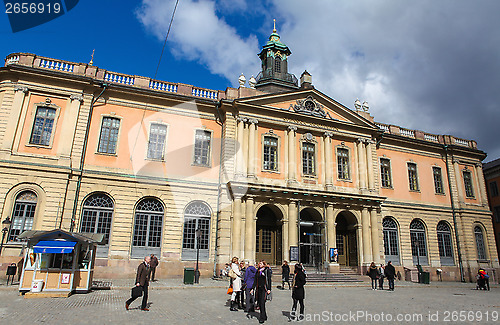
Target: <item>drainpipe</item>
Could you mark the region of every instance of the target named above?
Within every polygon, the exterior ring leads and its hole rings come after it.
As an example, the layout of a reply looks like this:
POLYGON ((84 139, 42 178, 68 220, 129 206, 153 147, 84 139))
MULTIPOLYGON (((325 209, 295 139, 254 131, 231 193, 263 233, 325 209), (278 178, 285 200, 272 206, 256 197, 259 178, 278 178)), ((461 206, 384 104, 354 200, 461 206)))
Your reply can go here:
POLYGON ((215 122, 221 126, 221 142, 220 146, 219 167, 218 183, 217 198, 216 225, 215 242, 214 255, 213 278, 218 278, 217 271, 218 244, 219 227, 220 209, 221 184, 222 174, 223 145, 225 137, 223 135, 223 129, 224 125, 223 121, 222 116, 219 109, 222 105, 222 98, 215 105, 219 121, 215 122))
POLYGON ((300 237, 301 233, 300 228, 301 223, 300 212, 300 200, 297 200, 297 218, 298 226, 297 224, 298 238, 298 263, 300 263, 301 257, 301 244, 300 246, 301 241, 300 237))
MULTIPOLYGON (((457 251, 459 263, 460 276, 461 282, 465 282, 464 274, 463 269, 463 265, 459 238, 457 225, 455 205, 453 196, 451 183, 450 178, 450 173, 448 163, 448 145, 443 145, 443 146, 445 153, 446 165, 446 169, 448 181, 450 197, 452 212, 453 220, 455 231, 455 236, 457 247, 457 251)), ((457 186, 459 186, 458 183, 458 179, 457 182, 457 186)))
MULTIPOLYGON (((102 85, 103 88, 100 94, 92 100, 89 111, 87 122, 85 135, 83 143, 83 147, 79 167, 79 173, 77 181, 77 186, 76 186, 74 203, 73 208, 70 228, 70 232, 73 232, 76 218, 76 209, 77 211, 79 197, 83 175, 83 170, 84 166, 88 140, 93 112, 94 106, 97 101, 102 95, 108 86, 105 82, 102 85)), ((61 220, 62 223, 62 217, 61 220)))

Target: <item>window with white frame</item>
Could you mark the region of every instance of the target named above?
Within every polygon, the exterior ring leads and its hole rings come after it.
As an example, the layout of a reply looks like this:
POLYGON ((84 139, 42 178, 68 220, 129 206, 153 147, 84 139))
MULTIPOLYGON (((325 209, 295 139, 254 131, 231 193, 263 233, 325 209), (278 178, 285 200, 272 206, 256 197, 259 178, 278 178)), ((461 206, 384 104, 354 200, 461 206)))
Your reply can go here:
POLYGON ((303 142, 302 145, 302 156, 303 174, 306 175, 315 175, 315 144, 313 143, 307 142, 303 142))
POLYGON ((147 155, 148 159, 159 160, 164 160, 165 145, 166 139, 167 130, 167 126, 163 124, 157 123, 151 123, 150 129, 147 155))
POLYGON ((37 201, 37 195, 32 191, 24 191, 16 196, 14 205, 14 209, 12 213, 12 223, 10 227, 10 231, 8 237, 8 241, 19 241, 18 236, 25 231, 32 229, 37 201))
POLYGON ((410 227, 410 241, 412 249, 413 262, 416 266, 419 262, 420 265, 428 265, 427 249, 426 244, 426 237, 425 226, 421 220, 416 219, 411 222, 410 227))
POLYGON ((38 107, 37 109, 31 136, 30 139, 30 144, 40 145, 45 146, 49 146, 51 142, 51 138, 56 114, 56 109, 48 107, 38 107))
POLYGON ((349 150, 345 148, 337 148, 337 155, 338 179, 346 180, 350 179, 349 160, 349 150))
POLYGON ((382 187, 387 188, 392 188, 391 169, 391 167, 390 160, 386 158, 381 158, 380 161, 381 184, 382 187))
POLYGON ((483 232, 481 227, 477 225, 477 226, 474 227, 474 233, 475 237, 476 245, 478 260, 486 260, 487 256, 486 255, 486 250, 484 240, 483 232))
POLYGON ((210 166, 210 159, 211 137, 211 132, 204 130, 196 130, 195 138, 194 159, 194 164, 201 166, 210 166))
POLYGON ((465 191, 466 197, 471 198, 475 197, 474 196, 473 184, 472 179, 472 174, 468 169, 464 169, 466 170, 463 170, 463 176, 465 191))
POLYGON ((449 224, 443 221, 440 221, 437 226, 437 232, 438 246, 441 264, 442 265, 454 265, 453 253, 451 236, 451 230, 449 224))
POLYGON ((132 243, 132 257, 143 257, 151 254, 160 255, 161 247, 161 242, 162 228, 164 213, 164 208, 161 202, 155 198, 144 198, 137 205, 135 213, 134 231, 132 243))
POLYGON ((112 117, 104 117, 102 121, 100 136, 98 150, 99 153, 116 154, 116 150, 118 138, 120 123, 120 119, 112 117))
POLYGON ((386 262, 391 261, 394 265, 399 265, 399 261, 400 259, 399 255, 398 242, 398 230, 397 225, 393 218, 387 217, 382 220, 383 232, 384 249, 385 259, 386 262))
POLYGON ((432 168, 433 172, 433 176, 435 191, 436 194, 444 194, 444 190, 443 185, 441 168, 439 167, 434 167, 432 168))
POLYGON ((417 167, 416 163, 409 163, 411 162, 407 163, 408 173, 409 185, 409 189, 412 191, 418 191, 419 189, 418 182, 417 167))
POLYGON ((200 260, 208 260, 209 256, 210 221, 211 213, 209 206, 204 202, 200 201, 196 201, 189 204, 186 208, 184 214, 183 246, 182 255, 182 260, 195 260, 198 252, 200 260), (198 237, 196 233, 197 230, 201 230, 198 237))
POLYGON ((270 171, 278 171, 278 138, 271 136, 264 136, 263 151, 263 169, 270 171))
POLYGON ((80 231, 84 233, 93 233, 104 234, 104 245, 97 245, 97 257, 106 258, 107 256, 109 246, 109 242, 114 206, 112 199, 106 193, 94 193, 86 199, 83 205, 80 231))

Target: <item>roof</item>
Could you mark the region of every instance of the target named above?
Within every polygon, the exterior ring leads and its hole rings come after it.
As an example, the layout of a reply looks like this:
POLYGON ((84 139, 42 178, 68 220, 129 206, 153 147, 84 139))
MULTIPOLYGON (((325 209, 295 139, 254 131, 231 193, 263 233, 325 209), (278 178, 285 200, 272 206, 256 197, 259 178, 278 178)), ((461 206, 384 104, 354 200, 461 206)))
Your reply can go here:
POLYGON ((57 238, 71 240, 81 242, 96 244, 104 244, 104 234, 86 233, 80 233, 70 232, 60 229, 53 229, 55 230, 43 231, 35 230, 25 231, 17 237, 20 239, 28 239, 29 243, 34 243, 42 240, 55 239, 57 238))
POLYGON ((497 159, 483 164, 483 170, 486 171, 493 168, 500 166, 500 158, 497 159))

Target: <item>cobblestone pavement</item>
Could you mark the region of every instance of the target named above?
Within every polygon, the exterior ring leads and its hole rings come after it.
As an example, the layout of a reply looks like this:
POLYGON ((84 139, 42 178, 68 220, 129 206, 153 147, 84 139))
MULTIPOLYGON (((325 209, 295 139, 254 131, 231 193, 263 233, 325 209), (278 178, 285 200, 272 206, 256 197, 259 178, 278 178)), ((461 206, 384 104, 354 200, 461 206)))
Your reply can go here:
MULTIPOLYGON (((207 281, 200 287, 163 287, 160 282, 150 289, 150 312, 144 312, 139 309, 140 299, 135 300, 129 311, 125 310, 124 303, 131 293, 127 287, 96 291, 86 294, 76 294, 66 298, 42 298, 24 299, 14 288, 0 290, 0 324, 146 324, 146 316, 152 323, 165 324, 259 324, 256 317, 251 318, 242 311, 230 312, 227 303, 229 297, 223 284, 207 281), (217 284, 222 287, 210 287, 211 284, 217 284)), ((396 287, 396 291, 374 291, 365 286, 306 286, 306 323, 323 324, 364 323, 389 323, 402 324, 425 323, 500 324, 500 290, 497 286, 490 291, 477 291, 472 284, 444 283, 430 286, 405 284, 396 287)), ((291 305, 290 291, 273 289, 273 301, 267 303, 269 321, 265 324, 285 324, 289 322, 288 316, 291 305)))

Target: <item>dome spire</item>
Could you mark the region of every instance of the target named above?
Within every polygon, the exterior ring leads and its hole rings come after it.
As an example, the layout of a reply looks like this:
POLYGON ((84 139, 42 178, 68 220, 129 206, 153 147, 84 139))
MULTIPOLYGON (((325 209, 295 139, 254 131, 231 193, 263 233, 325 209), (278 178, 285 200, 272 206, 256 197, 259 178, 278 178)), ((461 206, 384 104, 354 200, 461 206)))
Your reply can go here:
POLYGON ((273 29, 273 33, 276 33, 277 32, 276 27, 276 19, 273 19, 274 26, 273 29))

